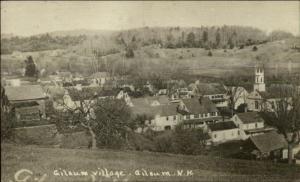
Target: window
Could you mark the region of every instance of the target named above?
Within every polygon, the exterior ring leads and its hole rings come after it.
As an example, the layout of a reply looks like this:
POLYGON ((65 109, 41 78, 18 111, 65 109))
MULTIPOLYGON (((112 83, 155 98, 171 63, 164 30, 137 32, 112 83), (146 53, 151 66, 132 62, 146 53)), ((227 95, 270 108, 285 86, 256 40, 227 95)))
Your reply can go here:
POLYGON ((240 131, 239 130, 237 131, 238 135, 240 135, 240 131))
POLYGON ((206 116, 207 118, 207 114, 203 114, 204 119, 206 116))
POLYGON ((168 122, 169 119, 167 115, 166 119, 168 122))
POLYGON ((195 113, 194 118, 199 118, 199 116, 200 115, 196 114, 195 113))
POLYGON ((256 124, 255 122, 255 128, 259 127, 258 126, 257 122, 256 124))
POLYGON ((173 120, 176 120, 176 116, 173 116, 173 120))
POLYGON ((212 111, 211 116, 215 116, 215 112, 213 112, 212 111))
POLYGON ((258 101, 255 101, 255 109, 259 109, 259 106, 258 101))
POLYGON ((214 134, 214 138, 217 138, 217 134, 214 134))
POLYGON ((167 125, 169 126, 165 126, 164 129, 166 130, 170 130, 171 128, 171 126, 167 125))
POLYGON ((186 115, 186 119, 190 119, 190 115, 186 115))
POLYGON ((272 110, 273 109, 275 109, 275 104, 273 100, 271 103, 272 110))

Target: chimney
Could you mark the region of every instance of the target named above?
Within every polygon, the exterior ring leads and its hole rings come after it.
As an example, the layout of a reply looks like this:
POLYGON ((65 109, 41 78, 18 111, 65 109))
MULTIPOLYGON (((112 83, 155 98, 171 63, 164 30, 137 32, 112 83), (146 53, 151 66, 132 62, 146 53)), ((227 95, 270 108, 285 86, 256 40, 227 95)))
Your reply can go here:
POLYGON ((200 96, 199 99, 199 103, 202 104, 203 96, 200 96))

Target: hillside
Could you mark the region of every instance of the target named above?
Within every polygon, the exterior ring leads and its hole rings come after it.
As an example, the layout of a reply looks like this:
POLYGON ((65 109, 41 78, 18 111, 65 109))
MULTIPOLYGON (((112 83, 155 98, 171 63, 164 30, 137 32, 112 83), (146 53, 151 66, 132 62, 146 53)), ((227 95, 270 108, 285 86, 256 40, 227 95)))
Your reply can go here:
MULTIPOLYGON (((291 181, 295 182, 300 179, 300 167, 294 166, 288 166, 285 164, 275 164, 268 162, 251 161, 227 159, 215 158, 204 156, 189 156, 169 154, 144 152, 128 151, 99 150, 95 151, 80 149, 67 149, 41 148, 34 146, 18 146, 11 144, 2 144, 1 159, 1 181, 8 181, 13 179, 13 175, 20 169, 27 169, 33 172, 32 176, 41 179, 45 173, 47 175, 44 181, 69 181, 75 182, 92 181, 90 176, 65 176, 63 170, 75 172, 86 171, 90 175, 92 170, 100 170, 106 168, 107 170, 118 171, 122 170, 126 175, 116 179, 115 181, 291 181), (187 170, 192 170, 193 175, 179 176, 177 170, 183 170, 185 175, 187 170), (54 170, 58 170, 60 176, 54 176, 54 170), (149 176, 142 175, 143 169, 147 171, 149 176), (161 176, 150 176, 151 171, 161 176), (166 172, 170 172, 171 177, 166 172), (136 170, 139 170, 139 176, 136 170)), ((101 176, 96 176, 96 181, 112 181, 117 177, 108 178, 101 176)), ((23 178, 26 176, 23 173, 23 178)))

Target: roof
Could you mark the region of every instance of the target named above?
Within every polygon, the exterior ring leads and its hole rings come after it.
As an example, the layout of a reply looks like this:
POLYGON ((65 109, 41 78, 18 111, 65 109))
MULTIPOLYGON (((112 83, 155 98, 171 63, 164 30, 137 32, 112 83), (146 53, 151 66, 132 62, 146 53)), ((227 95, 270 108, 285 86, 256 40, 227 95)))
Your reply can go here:
POLYGON ((131 107, 132 111, 134 115, 140 115, 144 114, 152 116, 158 115, 163 116, 172 116, 177 115, 177 105, 169 104, 171 105, 162 105, 154 107, 153 107, 149 105, 137 106, 131 107))
POLYGON ((78 90, 74 88, 68 89, 67 89, 70 96, 73 101, 77 101, 81 99, 86 100, 88 100, 92 98, 99 97, 104 97, 117 96, 117 95, 120 91, 120 89, 116 89, 108 90, 103 89, 100 87, 83 87, 81 91, 78 90))
POLYGON ((169 104, 169 98, 167 96, 163 95, 159 96, 150 97, 152 96, 137 98, 135 98, 131 99, 132 102, 134 106, 145 106, 149 105, 150 106, 154 101, 158 101, 161 105, 164 105, 169 104))
POLYGON ((64 71, 56 73, 61 77, 71 77, 72 75, 72 73, 67 71, 64 71))
POLYGON ((30 100, 45 99, 47 98, 41 86, 39 85, 26 85, 22 86, 19 86, 15 87, 9 86, 5 87, 5 91, 7 95, 9 101, 19 101, 30 100))
POLYGON ((263 134, 249 137, 251 138, 250 139, 259 151, 264 153, 273 151, 279 149, 286 148, 288 144, 283 135, 279 134, 275 131, 274 131, 263 134))
POLYGON ((161 117, 162 116, 172 116, 177 115, 177 105, 169 104, 171 105, 164 105, 158 106, 158 109, 161 109, 159 113, 161 117))
POLYGON ((244 113, 238 113, 236 114, 242 122, 242 123, 246 124, 251 123, 264 122, 263 118, 260 116, 258 112, 246 112, 244 113))
POLYGON ((195 114, 201 114, 205 113, 218 112, 218 111, 215 105, 209 98, 204 97, 200 98, 182 99, 182 101, 187 108, 190 113, 195 114), (200 101, 201 99, 201 103, 200 101))
POLYGON ((200 93, 204 95, 209 95, 222 94, 226 94, 227 92, 223 85, 222 85, 218 83, 201 83, 197 84, 197 87, 200 93))
POLYGON ((237 127, 234 123, 233 121, 228 121, 224 122, 221 122, 210 124, 208 126, 211 130, 212 131, 217 131, 228 130, 237 128, 237 127))

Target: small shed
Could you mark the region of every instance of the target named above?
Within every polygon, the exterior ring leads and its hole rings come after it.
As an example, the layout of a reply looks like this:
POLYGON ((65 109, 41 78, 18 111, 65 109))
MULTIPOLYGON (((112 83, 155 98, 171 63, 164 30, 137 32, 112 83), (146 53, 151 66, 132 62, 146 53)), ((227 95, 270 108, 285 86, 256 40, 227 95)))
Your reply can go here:
POLYGON ((275 159, 282 159, 283 157, 283 152, 288 146, 288 144, 283 135, 279 134, 275 131, 274 131, 267 133, 250 137, 249 139, 251 144, 253 148, 251 153, 255 155, 257 159, 262 159, 266 158, 275 159))

